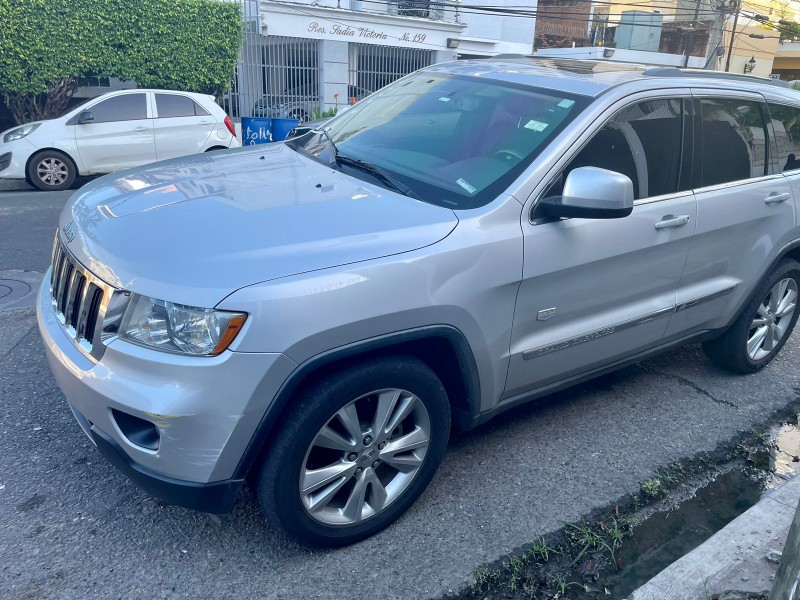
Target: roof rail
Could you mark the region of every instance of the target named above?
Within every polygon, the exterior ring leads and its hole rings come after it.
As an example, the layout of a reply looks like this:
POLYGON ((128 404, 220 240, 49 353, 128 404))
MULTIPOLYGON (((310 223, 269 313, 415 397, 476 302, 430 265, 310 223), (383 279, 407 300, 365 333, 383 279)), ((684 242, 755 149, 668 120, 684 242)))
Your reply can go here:
POLYGON ((530 59, 535 58, 531 55, 528 55, 516 53, 502 53, 491 56, 485 58, 498 59, 530 59))
POLYGON ((726 80, 732 80, 771 85, 784 88, 792 88, 787 82, 781 80, 734 73, 715 71, 711 71, 696 69, 680 69, 676 67, 655 67, 646 69, 642 74, 645 76, 656 77, 693 77, 726 80))

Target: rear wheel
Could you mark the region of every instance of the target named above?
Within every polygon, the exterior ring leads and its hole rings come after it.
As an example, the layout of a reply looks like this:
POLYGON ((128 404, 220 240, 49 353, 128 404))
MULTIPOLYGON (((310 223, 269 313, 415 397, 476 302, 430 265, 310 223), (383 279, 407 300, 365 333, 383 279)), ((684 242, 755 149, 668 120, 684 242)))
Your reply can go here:
POLYGON ((28 164, 27 171, 27 178, 29 182, 40 190, 49 191, 57 191, 68 189, 74 182, 77 175, 77 169, 73 161, 64 153, 53 150, 46 150, 35 155, 28 164))
POLYGON ((329 547, 346 545, 370 536, 389 525, 411 506, 432 479, 444 455, 450 428, 449 404, 442 384, 428 366, 411 356, 370 361, 328 377, 307 388, 300 396, 298 405, 280 427, 278 437, 266 453, 257 481, 257 497, 269 520, 291 537, 307 545, 329 547))
POLYGON ((777 354, 790 336, 798 317, 797 304, 800 285, 800 264, 790 259, 783 259, 760 286, 753 300, 746 307, 731 328, 718 338, 703 344, 704 351, 717 364, 739 373, 751 373, 759 370, 768 364, 777 354))

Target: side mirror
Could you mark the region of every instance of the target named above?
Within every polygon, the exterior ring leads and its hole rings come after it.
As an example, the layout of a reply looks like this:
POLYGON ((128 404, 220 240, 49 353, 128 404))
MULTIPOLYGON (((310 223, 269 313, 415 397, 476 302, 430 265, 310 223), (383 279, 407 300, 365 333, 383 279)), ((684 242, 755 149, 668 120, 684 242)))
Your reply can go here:
POLYGON ((94 117, 91 111, 82 111, 77 117, 77 124, 85 124, 90 123, 94 121, 94 117))
POLYGON ((562 195, 544 198, 537 204, 533 214, 534 218, 545 217, 557 218, 564 217, 598 219, 622 218, 630 215, 633 209, 633 184, 630 178, 620 173, 595 167, 579 167, 570 172, 564 184, 562 195))

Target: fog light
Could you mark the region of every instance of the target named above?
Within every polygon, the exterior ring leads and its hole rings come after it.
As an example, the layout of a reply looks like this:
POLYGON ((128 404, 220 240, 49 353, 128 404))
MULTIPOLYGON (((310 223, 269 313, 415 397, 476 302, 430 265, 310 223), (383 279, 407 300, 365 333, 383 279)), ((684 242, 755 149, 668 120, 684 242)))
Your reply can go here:
POLYGON ((112 409, 112 415, 119 429, 126 438, 133 444, 149 450, 158 450, 160 442, 160 436, 158 430, 154 424, 145 420, 114 409, 112 409))

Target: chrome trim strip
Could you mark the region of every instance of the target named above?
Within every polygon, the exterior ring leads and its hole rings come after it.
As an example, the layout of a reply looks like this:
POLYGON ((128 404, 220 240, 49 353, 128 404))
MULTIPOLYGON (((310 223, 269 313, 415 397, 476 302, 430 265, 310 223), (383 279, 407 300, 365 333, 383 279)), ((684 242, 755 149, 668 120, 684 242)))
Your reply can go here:
POLYGON ((694 306, 701 303, 713 300, 732 292, 736 288, 736 284, 731 285, 731 286, 700 296, 677 305, 675 308, 676 313, 694 306))
POLYGON ((671 314, 674 312, 674 307, 668 307, 631 320, 625 321, 584 334, 570 338, 556 343, 538 347, 523 352, 523 359, 528 360, 597 339, 671 314))
POLYGON ((742 179, 715 185, 697 188, 692 191, 696 194, 702 194, 707 192, 711 192, 741 187, 741 186, 761 183, 773 181, 787 185, 783 173, 774 173, 746 179, 742 179))
POLYGON ((635 319, 625 321, 584 334, 570 338, 551 344, 527 350, 522 353, 523 359, 528 360, 594 340, 669 315, 688 309, 704 302, 710 301, 730 293, 735 289, 736 284, 692 299, 675 306, 662 309, 635 319))

